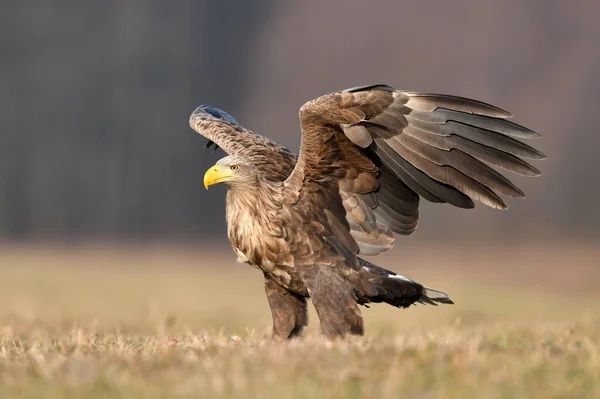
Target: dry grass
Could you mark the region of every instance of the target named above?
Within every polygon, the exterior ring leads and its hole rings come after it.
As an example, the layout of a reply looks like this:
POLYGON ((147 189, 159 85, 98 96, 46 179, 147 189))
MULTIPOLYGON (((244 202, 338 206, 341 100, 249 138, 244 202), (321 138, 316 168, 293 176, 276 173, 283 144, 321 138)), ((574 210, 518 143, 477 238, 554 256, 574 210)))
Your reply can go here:
POLYGON ((564 248, 541 244, 533 248, 516 247, 508 254, 487 247, 467 254, 441 247, 429 248, 425 257, 416 248, 402 252, 402 268, 392 267, 398 260, 385 256, 379 263, 403 272, 422 282, 449 292, 457 305, 434 308, 421 306, 399 311, 383 304, 365 310, 367 337, 333 344, 320 339, 315 313, 311 312, 311 325, 303 339, 279 346, 267 340, 271 317, 262 290, 262 278, 256 270, 233 263, 234 255, 214 256, 209 251, 169 248, 118 250, 106 248, 88 248, 65 251, 47 247, 3 248, 0 257, 0 397, 171 398, 180 397, 201 398, 397 398, 600 398, 600 297, 594 289, 600 273, 596 259, 600 251, 584 246, 564 248))

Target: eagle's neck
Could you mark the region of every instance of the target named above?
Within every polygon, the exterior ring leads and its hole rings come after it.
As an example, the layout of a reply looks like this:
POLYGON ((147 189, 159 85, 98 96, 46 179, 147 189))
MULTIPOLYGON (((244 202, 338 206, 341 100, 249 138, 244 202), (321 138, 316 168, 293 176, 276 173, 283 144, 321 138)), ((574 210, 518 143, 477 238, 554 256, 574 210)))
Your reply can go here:
POLYGON ((259 267, 269 262, 267 254, 273 251, 265 246, 278 240, 280 225, 279 220, 281 209, 281 194, 280 183, 275 183, 259 178, 256 185, 239 185, 230 187, 227 193, 226 212, 229 240, 239 259, 259 267))

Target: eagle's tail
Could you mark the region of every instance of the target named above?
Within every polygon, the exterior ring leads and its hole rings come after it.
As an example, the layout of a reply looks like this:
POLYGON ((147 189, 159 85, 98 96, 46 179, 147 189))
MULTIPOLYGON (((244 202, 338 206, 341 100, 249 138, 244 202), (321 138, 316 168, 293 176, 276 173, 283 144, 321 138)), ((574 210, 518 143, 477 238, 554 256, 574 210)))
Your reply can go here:
POLYGON ((397 307, 407 307, 416 303, 427 304, 437 306, 437 303, 452 304, 454 303, 446 293, 424 286, 412 280, 388 270, 375 265, 362 259, 359 259, 361 268, 353 283, 360 304, 384 302, 397 307))

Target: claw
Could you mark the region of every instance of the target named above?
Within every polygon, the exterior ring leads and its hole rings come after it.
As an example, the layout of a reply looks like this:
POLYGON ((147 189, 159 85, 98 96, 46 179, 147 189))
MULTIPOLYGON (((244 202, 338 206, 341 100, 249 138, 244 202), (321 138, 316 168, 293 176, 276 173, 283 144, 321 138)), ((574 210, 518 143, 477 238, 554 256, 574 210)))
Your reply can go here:
POLYGON ((205 147, 209 149, 209 151, 211 154, 215 152, 217 150, 221 148, 216 144, 216 143, 211 140, 208 140, 206 144, 205 143, 205 147), (211 148, 212 147, 214 148, 211 148))

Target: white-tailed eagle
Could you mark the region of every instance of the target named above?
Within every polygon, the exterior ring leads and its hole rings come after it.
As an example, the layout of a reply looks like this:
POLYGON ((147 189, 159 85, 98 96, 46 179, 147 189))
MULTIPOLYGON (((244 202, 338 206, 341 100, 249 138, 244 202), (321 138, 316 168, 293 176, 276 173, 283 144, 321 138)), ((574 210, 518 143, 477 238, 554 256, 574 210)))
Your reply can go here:
POLYGON ((445 293, 432 289, 364 260, 361 256, 376 255, 393 247, 395 234, 410 235, 418 225, 418 205, 421 197, 431 202, 448 203, 461 208, 474 208, 474 200, 499 210, 508 207, 500 195, 524 199, 524 193, 490 165, 523 176, 539 176, 540 172, 523 159, 544 159, 542 153, 518 140, 539 137, 536 133, 509 120, 511 113, 481 102, 453 96, 401 91, 383 84, 349 89, 322 96, 303 105, 299 113, 302 131, 301 148, 298 156, 270 140, 243 127, 226 112, 204 105, 197 108, 190 117, 190 126, 228 154, 207 171, 204 177, 205 187, 222 182, 228 185, 226 210, 228 238, 239 259, 260 269, 264 273, 267 297, 272 311, 274 338, 285 339, 298 335, 307 323, 306 299, 311 298, 319 317, 322 331, 328 338, 363 333, 363 320, 358 306, 381 301, 397 307, 407 307, 413 304, 453 303, 445 293))

